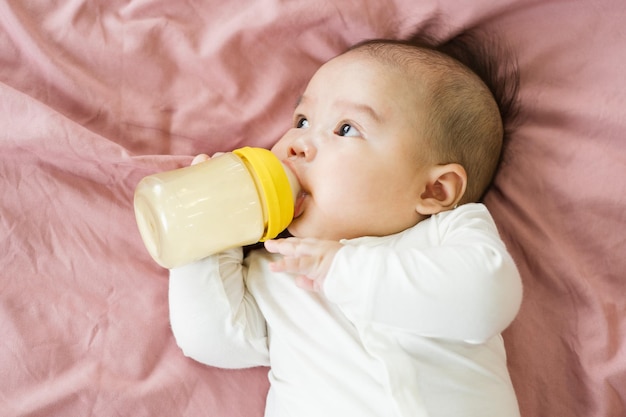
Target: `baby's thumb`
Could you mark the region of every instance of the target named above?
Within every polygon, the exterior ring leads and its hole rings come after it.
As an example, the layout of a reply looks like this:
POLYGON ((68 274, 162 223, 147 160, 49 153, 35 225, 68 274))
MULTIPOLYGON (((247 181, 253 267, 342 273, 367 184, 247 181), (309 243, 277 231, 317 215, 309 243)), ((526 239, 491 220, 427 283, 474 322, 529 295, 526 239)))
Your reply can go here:
POLYGON ((191 165, 194 165, 208 160, 209 158, 210 157, 206 154, 200 154, 196 156, 192 159, 191 165))

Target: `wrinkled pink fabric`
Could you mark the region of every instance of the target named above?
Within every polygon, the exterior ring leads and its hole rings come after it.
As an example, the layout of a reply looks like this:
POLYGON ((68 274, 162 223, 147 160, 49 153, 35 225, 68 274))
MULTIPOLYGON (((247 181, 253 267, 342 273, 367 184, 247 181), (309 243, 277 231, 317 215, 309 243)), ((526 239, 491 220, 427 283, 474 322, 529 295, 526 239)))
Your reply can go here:
POLYGON ((626 214, 626 30, 626 6, 622 0, 600 0, 583 2, 480 0, 461 5, 452 0, 414 2, 410 0, 349 2, 269 1, 70 0, 61 2, 8 0, 0 3, 0 400, 0 416, 16 416, 262 416, 268 383, 265 368, 231 371, 202 366, 182 356, 168 327, 167 272, 152 262, 139 238, 132 209, 132 196, 136 183, 147 174, 188 164, 191 154, 229 150, 244 145, 269 147, 290 124, 292 108, 305 83, 320 64, 354 42, 373 37, 401 37, 418 30, 446 39, 468 26, 495 30, 511 45, 520 62, 522 121, 505 155, 505 161, 486 200, 522 274, 526 295, 518 318, 505 334, 511 373, 524 416, 612 417, 626 414, 626 214))

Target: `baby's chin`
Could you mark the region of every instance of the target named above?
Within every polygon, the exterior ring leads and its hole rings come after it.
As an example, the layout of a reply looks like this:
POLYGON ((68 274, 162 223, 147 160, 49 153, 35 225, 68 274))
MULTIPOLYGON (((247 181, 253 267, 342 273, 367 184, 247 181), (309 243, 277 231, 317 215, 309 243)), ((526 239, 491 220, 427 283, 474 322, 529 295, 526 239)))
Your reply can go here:
POLYGON ((339 240, 342 238, 338 238, 336 233, 325 233, 325 228, 317 225, 313 225, 303 221, 302 217, 300 217, 295 219, 288 227, 287 230, 292 237, 303 238, 312 238, 330 240, 339 240))
POLYGON ((316 225, 309 224, 305 222, 301 222, 298 217, 292 223, 287 229, 287 230, 291 236, 299 238, 313 238, 317 239, 339 241, 343 239, 349 239, 355 237, 359 237, 342 230, 340 230, 335 227, 316 225))
POLYGON ((287 230, 291 236, 299 238, 313 238, 327 240, 339 241, 343 239, 353 239, 367 236, 376 237, 393 235, 401 232, 413 226, 418 222, 408 224, 404 227, 396 226, 395 228, 387 225, 376 228, 371 225, 364 227, 341 228, 336 225, 327 225, 316 223, 314 224, 302 217, 294 219, 292 223, 288 226, 287 230))

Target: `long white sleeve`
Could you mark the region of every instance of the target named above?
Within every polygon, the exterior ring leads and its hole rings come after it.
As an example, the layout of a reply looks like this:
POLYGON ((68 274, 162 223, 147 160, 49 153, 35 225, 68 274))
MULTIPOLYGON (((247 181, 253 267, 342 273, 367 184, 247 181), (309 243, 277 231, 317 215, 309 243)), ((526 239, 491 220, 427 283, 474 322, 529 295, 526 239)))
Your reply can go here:
POLYGON ((170 271, 169 303, 170 307, 170 321, 175 338, 185 355, 205 364, 225 368, 239 368, 269 365, 266 323, 254 299, 246 289, 244 282, 245 269, 242 264, 242 250, 237 248, 207 258, 170 271))
POLYGON ((520 306, 522 291, 520 277, 513 261, 499 237, 494 223, 486 209, 481 204, 471 204, 433 217, 398 235, 382 239, 385 245, 378 244, 381 239, 349 241, 338 253, 325 283, 325 292, 329 299, 338 304, 344 313, 354 321, 368 322, 405 330, 423 336, 466 341, 476 343, 483 342, 503 331, 514 318, 520 306))

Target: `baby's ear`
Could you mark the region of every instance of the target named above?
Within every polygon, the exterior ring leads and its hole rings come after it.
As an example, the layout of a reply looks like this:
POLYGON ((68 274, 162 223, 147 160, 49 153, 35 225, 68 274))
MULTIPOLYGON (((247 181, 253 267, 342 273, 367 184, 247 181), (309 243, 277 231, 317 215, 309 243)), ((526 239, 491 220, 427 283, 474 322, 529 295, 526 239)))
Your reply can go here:
POLYGON ((460 164, 452 163, 453 164, 440 165, 434 166, 430 171, 426 185, 424 190, 420 196, 416 209, 418 213, 426 216, 431 215, 454 208, 460 201, 466 189, 467 183, 467 175, 465 170, 460 164))

